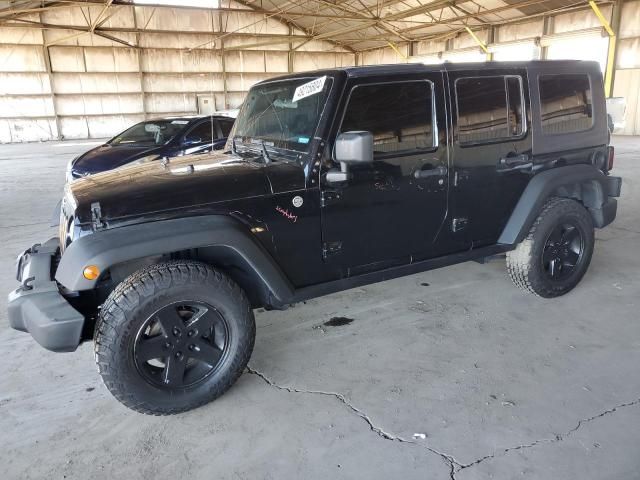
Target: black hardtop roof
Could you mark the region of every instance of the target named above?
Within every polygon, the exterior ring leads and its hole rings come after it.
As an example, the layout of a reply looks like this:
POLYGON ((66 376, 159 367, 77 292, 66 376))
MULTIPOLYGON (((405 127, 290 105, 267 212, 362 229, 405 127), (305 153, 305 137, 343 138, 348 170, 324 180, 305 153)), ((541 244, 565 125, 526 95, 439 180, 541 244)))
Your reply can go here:
POLYGON ((586 71, 600 72, 599 64, 594 61, 570 60, 532 60, 530 61, 495 61, 460 63, 445 62, 438 64, 408 63, 358 66, 351 66, 295 73, 268 79, 258 83, 268 83, 275 80, 281 80, 290 78, 311 77, 322 75, 336 75, 345 74, 349 77, 363 77, 377 75, 386 75, 431 72, 450 71, 507 69, 512 68, 526 68, 530 70, 544 70, 546 74, 551 70, 558 73, 587 72, 586 71))

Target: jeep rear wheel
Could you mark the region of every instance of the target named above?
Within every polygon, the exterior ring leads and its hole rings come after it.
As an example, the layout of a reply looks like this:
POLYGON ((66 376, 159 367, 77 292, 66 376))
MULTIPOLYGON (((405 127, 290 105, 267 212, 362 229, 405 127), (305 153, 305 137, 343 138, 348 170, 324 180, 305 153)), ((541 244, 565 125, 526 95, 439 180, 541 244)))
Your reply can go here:
POLYGON ((590 262, 594 245, 594 228, 590 214, 580 203, 571 199, 554 197, 548 201, 531 228, 528 235, 515 249, 507 254, 507 268, 512 280, 519 288, 542 297, 549 298, 562 295, 573 289, 585 274, 590 262))
POLYGON ((175 414, 195 408, 211 401, 224 393, 237 379, 245 368, 253 349, 255 334, 254 316, 248 300, 241 288, 224 274, 205 264, 192 261, 179 261, 150 266, 131 275, 114 290, 102 307, 96 328, 95 343, 96 361, 105 385, 116 398, 127 407, 143 413, 161 415, 175 414))

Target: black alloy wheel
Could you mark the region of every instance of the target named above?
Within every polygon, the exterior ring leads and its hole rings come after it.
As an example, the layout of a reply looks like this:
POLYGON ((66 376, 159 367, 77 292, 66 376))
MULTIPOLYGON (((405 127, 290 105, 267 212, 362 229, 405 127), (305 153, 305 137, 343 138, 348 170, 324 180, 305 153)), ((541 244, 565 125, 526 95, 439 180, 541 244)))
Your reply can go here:
POLYGON ((251 304, 245 292, 226 274, 207 264, 193 260, 176 260, 147 266, 131 274, 114 289, 102 306, 97 322, 94 340, 96 361, 105 385, 114 396, 127 407, 146 414, 169 415, 191 410, 214 400, 228 390, 242 374, 249 360, 255 341, 255 323, 251 304))
POLYGON ((574 199, 559 197, 551 197, 547 201, 530 229, 528 234, 517 246, 514 250, 507 252, 507 270, 514 283, 523 290, 545 298, 558 297, 571 291, 583 277, 589 267, 595 243, 594 227, 591 215, 584 205, 574 199))
POLYGON ((229 328, 223 316, 212 306, 202 302, 192 301, 181 301, 164 306, 150 316, 141 326, 136 337, 133 353, 136 367, 145 380, 154 385, 172 388, 182 388, 194 386, 209 377, 223 360, 229 345, 229 328))
POLYGON ((584 240, 578 226, 571 222, 565 222, 555 226, 549 235, 545 243, 542 256, 543 269, 552 280, 561 280, 566 278, 572 274, 576 266, 579 263, 584 251, 584 240))

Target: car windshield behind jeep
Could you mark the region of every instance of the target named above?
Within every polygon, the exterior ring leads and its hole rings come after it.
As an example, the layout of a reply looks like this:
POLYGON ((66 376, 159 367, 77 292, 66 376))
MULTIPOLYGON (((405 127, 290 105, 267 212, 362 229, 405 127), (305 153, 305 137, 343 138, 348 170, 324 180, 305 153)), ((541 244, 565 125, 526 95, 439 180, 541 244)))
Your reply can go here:
POLYGON ((182 119, 175 119, 171 120, 158 120, 141 122, 126 130, 108 142, 111 145, 139 144, 142 145, 164 145, 184 129, 189 122, 182 119))
POLYGON ((236 121, 234 137, 236 144, 264 144, 269 146, 302 152, 308 151, 310 143, 313 138, 333 80, 325 76, 314 78, 301 78, 289 80, 275 81, 256 86, 251 89, 236 121))

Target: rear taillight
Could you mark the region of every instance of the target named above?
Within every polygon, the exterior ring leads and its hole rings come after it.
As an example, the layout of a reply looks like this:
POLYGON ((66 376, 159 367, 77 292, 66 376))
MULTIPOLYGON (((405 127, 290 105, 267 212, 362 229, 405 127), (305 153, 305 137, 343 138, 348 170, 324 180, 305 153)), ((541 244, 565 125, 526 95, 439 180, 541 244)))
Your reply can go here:
POLYGON ((613 146, 608 146, 607 149, 607 171, 611 171, 614 165, 615 150, 613 146))

